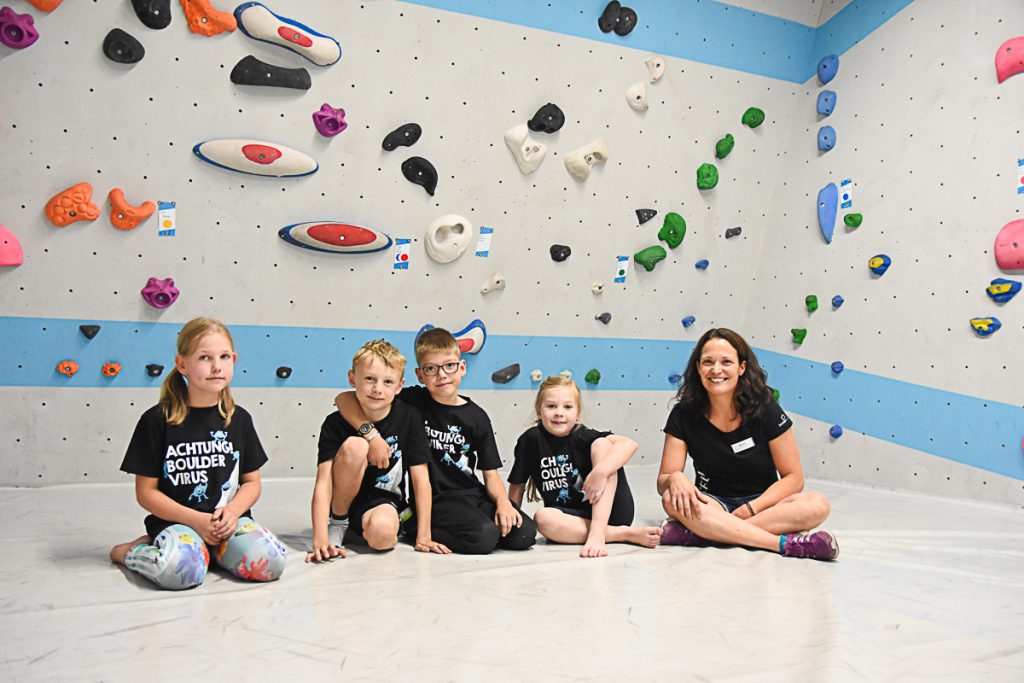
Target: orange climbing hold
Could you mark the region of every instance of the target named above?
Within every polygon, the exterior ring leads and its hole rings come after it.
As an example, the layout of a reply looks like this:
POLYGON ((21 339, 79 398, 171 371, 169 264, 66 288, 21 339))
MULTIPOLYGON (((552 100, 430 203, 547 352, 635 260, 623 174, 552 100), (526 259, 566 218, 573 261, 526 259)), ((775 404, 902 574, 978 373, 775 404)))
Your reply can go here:
POLYGON ((237 22, 231 13, 219 11, 212 6, 209 0, 180 0, 185 13, 189 29, 194 33, 211 36, 226 32, 233 32, 237 26, 237 22))
POLYGON ((92 186, 87 182, 82 182, 71 187, 52 197, 47 203, 44 210, 46 216, 56 227, 64 227, 77 221, 91 221, 97 219, 100 214, 99 208, 91 202, 92 186))
POLYGON ((156 205, 151 201, 146 201, 138 207, 128 204, 121 188, 113 188, 108 195, 111 206, 110 220, 113 226, 121 230, 132 230, 156 211, 156 205))
POLYGON ((70 377, 77 373, 79 366, 75 361, 69 360, 63 360, 57 364, 56 369, 60 374, 70 377))
POLYGON ((108 362, 103 365, 101 369, 102 375, 106 377, 113 377, 117 376, 120 372, 122 368, 121 364, 113 362, 108 362))
POLYGON ((51 12, 63 2, 63 0, 27 0, 37 9, 44 12, 51 12))

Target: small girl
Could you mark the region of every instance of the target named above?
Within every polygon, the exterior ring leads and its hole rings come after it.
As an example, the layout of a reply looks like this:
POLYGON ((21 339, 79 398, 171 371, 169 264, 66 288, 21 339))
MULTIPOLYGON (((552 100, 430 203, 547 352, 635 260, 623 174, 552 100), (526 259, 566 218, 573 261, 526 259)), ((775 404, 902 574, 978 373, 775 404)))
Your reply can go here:
POLYGON ((660 527, 631 527, 634 515, 634 501, 622 466, 631 458, 638 446, 633 440, 613 433, 592 430, 579 423, 581 412, 581 396, 578 386, 571 380, 560 377, 548 377, 541 385, 535 401, 537 424, 522 434, 515 447, 515 461, 509 476, 509 499, 518 506, 522 503, 524 485, 529 480, 528 500, 538 501, 538 488, 545 505, 536 511, 535 520, 538 531, 551 542, 583 545, 580 557, 599 557, 607 555, 605 542, 627 542, 650 548, 658 544, 661 533, 660 527))
POLYGON ((111 548, 111 560, 145 576, 166 590, 189 589, 204 582, 212 551, 219 565, 240 578, 253 581, 275 581, 284 571, 286 550, 274 535, 252 519, 250 509, 261 493, 259 468, 268 460, 247 411, 234 403, 229 387, 237 357, 230 333, 221 322, 199 317, 187 323, 178 334, 175 364, 163 383, 159 403, 141 415, 120 469, 135 476, 136 499, 151 514, 145 518, 146 535, 111 548))

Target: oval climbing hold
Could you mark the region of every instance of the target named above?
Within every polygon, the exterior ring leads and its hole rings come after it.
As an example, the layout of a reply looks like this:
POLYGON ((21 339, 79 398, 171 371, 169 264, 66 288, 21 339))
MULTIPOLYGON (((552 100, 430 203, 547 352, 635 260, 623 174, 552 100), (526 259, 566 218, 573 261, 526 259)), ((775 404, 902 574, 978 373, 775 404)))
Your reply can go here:
POLYGON ((970 319, 970 324, 977 335, 982 337, 991 335, 1002 327, 1002 323, 998 318, 990 316, 990 317, 976 318, 970 319))
POLYGON ((412 183, 422 186, 429 195, 433 197, 438 180, 437 170, 426 158, 415 156, 407 159, 402 163, 401 168, 404 177, 412 183))
POLYGON ((230 81, 238 85, 276 87, 303 90, 311 89, 312 81, 309 73, 304 67, 290 68, 273 65, 249 55, 238 61, 230 73, 230 81))
POLYGON ((596 369, 591 369, 586 373, 585 378, 585 382, 588 384, 598 384, 601 379, 601 373, 596 369))
POLYGON ((887 271, 891 264, 891 258, 884 254, 879 254, 869 259, 868 265, 872 273, 878 276, 882 276, 887 271))
POLYGON ((311 157, 297 150, 279 144, 249 139, 215 139, 196 144, 193 148, 193 153, 200 159, 216 167, 247 174, 274 177, 297 177, 309 175, 316 172, 319 167, 317 162, 311 157))
POLYGON ((385 233, 373 229, 341 222, 325 221, 316 221, 285 226, 278 231, 278 236, 287 243, 310 250, 332 253, 365 253, 378 252, 389 248, 393 242, 392 238, 385 233))
POLYGON ((170 0, 132 0, 133 9, 141 22, 148 27, 152 29, 162 29, 167 27, 171 22, 170 0))
POLYGON ((386 151, 392 151, 400 146, 411 146, 416 143, 421 136, 422 132, 421 126, 416 123, 407 123, 395 129, 386 135, 382 142, 382 148, 386 151))
POLYGON ((520 374, 520 365, 517 363, 505 367, 492 373, 491 378, 493 383, 506 384, 514 379, 520 374))
POLYGON ((835 106, 837 97, 835 92, 830 90, 822 90, 817 97, 817 113, 824 116, 828 116, 833 113, 835 106))
POLYGON ((840 425, 836 424, 831 426, 829 430, 830 437, 833 439, 839 439, 843 434, 843 429, 840 425))
POLYGON ((818 130, 817 142, 819 151, 826 152, 834 148, 837 139, 835 129, 831 126, 823 126, 818 130))
POLYGON ((830 183, 819 191, 817 199, 817 217, 820 230, 826 242, 830 244, 833 238, 835 223, 838 207, 838 188, 834 183, 830 183))
POLYGON ((61 360, 56 366, 56 371, 62 375, 69 377, 75 376, 79 369, 78 363, 72 360, 61 360))
POLYGON ((817 68, 817 73, 821 84, 827 84, 836 76, 839 66, 839 59, 837 55, 833 54, 823 57, 819 62, 817 68))
POLYGON ((765 113, 761 109, 754 107, 749 107, 744 113, 741 118, 741 123, 753 129, 758 127, 765 121, 765 113))
POLYGON ((1022 283, 1018 281, 1001 278, 997 278, 992 280, 990 284, 986 289, 986 293, 995 301, 999 303, 1005 303, 1012 299, 1022 288, 1022 283))
POLYGON ((107 58, 115 62, 125 64, 132 64, 141 61, 145 55, 145 50, 142 44, 133 36, 119 28, 114 28, 107 33, 102 45, 102 51, 107 58))
POLYGON ((706 270, 709 266, 709 259, 701 259, 695 263, 695 268, 699 270, 706 270))
POLYGON ((275 372, 276 376, 280 379, 287 379, 291 376, 292 372, 292 368, 285 366, 279 366, 275 372))
POLYGON ((277 45, 300 55, 318 66, 327 66, 339 62, 342 52, 341 47, 337 40, 319 32, 295 20, 275 14, 264 5, 258 2, 244 2, 236 7, 233 14, 238 26, 244 34, 252 39, 277 45))
POLYGON ((719 180, 719 176, 717 168, 713 164, 707 163, 703 163, 697 170, 697 185, 698 189, 703 190, 711 189, 715 187, 719 180))
POLYGON ((842 296, 837 294, 832 298, 831 302, 833 309, 837 309, 842 306, 845 300, 842 296))
POLYGON ((640 265, 648 272, 653 271, 658 262, 662 261, 667 257, 667 253, 665 249, 659 245, 654 245, 639 251, 634 254, 634 261, 640 265))

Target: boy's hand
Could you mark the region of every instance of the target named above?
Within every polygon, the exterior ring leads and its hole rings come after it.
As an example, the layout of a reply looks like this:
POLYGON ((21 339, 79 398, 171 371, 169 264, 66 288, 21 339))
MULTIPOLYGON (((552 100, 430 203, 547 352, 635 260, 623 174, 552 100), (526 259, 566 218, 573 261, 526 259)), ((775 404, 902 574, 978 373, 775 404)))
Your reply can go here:
POLYGON ((339 557, 345 558, 346 554, 344 549, 334 545, 325 539, 314 539, 313 545, 313 549, 306 554, 306 563, 312 562, 317 563, 339 557))
POLYGON ((450 554, 451 550, 444 545, 434 541, 429 538, 423 539, 417 538, 415 546, 415 551, 443 554, 450 554))
POLYGON ((367 457, 368 463, 372 466, 382 469, 387 469, 390 462, 391 454, 390 447, 381 435, 369 442, 369 448, 367 457))
POLYGON ((228 506, 224 506, 214 511, 211 516, 211 528, 213 532, 220 540, 224 540, 231 536, 236 530, 238 521, 238 515, 228 506))
POLYGON ((513 527, 521 527, 522 523, 522 518, 518 511, 513 507, 509 501, 505 500, 498 504, 494 519, 500 530, 501 536, 507 536, 513 527))

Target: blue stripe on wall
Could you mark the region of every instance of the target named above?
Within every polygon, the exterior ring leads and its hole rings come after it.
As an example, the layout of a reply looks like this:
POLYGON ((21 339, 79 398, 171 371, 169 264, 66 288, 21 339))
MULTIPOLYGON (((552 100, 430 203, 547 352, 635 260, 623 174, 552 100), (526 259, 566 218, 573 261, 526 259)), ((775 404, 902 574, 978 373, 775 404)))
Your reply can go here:
POLYGON ((575 0, 569 1, 538 2, 534 0, 403 0, 408 3, 624 46, 802 84, 815 74, 818 60, 828 53, 840 54, 876 29, 913 0, 865 0, 851 3, 820 28, 710 0, 629 0, 625 3, 638 13, 638 25, 629 35, 603 34, 596 23, 606 3, 575 0))
MULTIPOLYGON (((1024 480, 1021 439, 1024 434, 1024 407, 981 399, 851 370, 833 376, 829 365, 758 349, 758 358, 769 373, 770 383, 782 392, 782 405, 794 413, 985 470, 1024 480)), ((158 388, 162 378, 148 378, 144 367, 152 362, 171 368, 179 323, 68 320, 47 318, 0 317, 0 386, 158 388), (56 363, 67 358, 80 364, 79 373, 69 379, 55 372, 56 363), (115 378, 104 378, 99 370, 106 361, 120 362, 124 370, 115 378), (100 333, 90 342, 77 330, 80 324, 101 324, 100 333)), ((462 385, 465 390, 533 390, 528 373, 536 367, 551 375, 568 368, 580 382, 591 367, 602 371, 601 383, 586 390, 666 391, 666 413, 671 390, 668 375, 680 372, 694 345, 689 341, 491 335, 480 354, 468 357, 469 371, 462 385), (491 383, 490 373, 511 363, 521 363, 520 376, 505 386, 491 383)), ((237 387, 338 388, 347 385, 346 373, 356 349, 368 339, 384 336, 411 357, 415 332, 347 329, 230 325, 240 356, 233 385, 237 387), (285 381, 275 377, 278 366, 292 367, 293 375, 285 381)), ((410 368, 405 382, 416 382, 410 368)))

